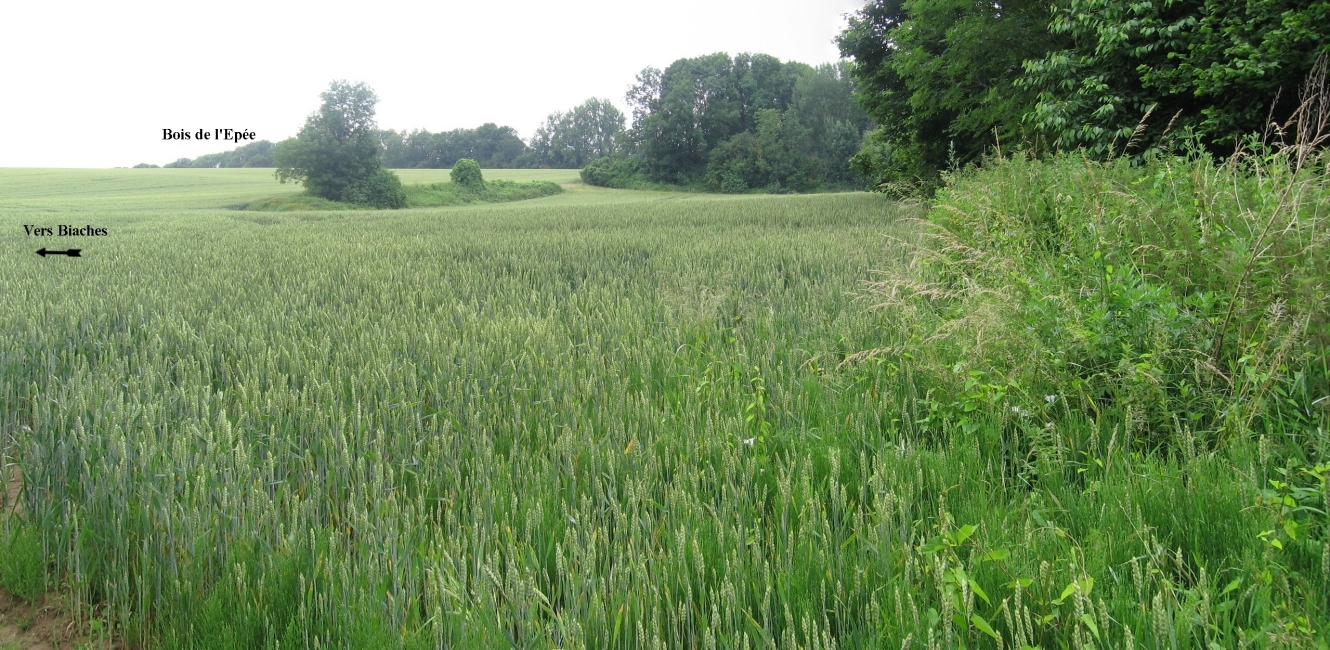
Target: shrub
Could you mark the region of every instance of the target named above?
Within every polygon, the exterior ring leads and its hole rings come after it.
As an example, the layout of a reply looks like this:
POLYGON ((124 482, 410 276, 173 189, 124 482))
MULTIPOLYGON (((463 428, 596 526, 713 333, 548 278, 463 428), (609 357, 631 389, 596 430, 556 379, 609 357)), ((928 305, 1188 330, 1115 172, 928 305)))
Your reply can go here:
POLYGON ((761 146, 757 136, 749 131, 739 134, 715 147, 711 152, 706 175, 706 183, 708 190, 715 192, 734 193, 743 193, 750 189, 768 185, 769 168, 762 156, 761 146))
POLYGON ((626 189, 640 188, 651 184, 647 179, 640 161, 634 158, 623 156, 610 156, 593 161, 581 170, 580 175, 585 183, 595 186, 626 189))
POLYGON ((348 189, 346 196, 347 202, 369 206, 382 209, 396 209, 406 207, 406 196, 399 178, 395 173, 388 169, 380 168, 348 189))
POLYGON ((451 182, 474 189, 480 189, 484 187, 484 182, 480 166, 475 160, 469 159, 459 159, 450 172, 451 182))
POLYGON ((1233 438, 1305 435, 1326 412, 1315 400, 1327 386, 1325 359, 1330 245, 1324 222, 1330 211, 1330 184, 1320 164, 1303 166, 1281 154, 1262 154, 1216 165, 1205 155, 1161 158, 1136 165, 1125 158, 1100 164, 1069 154, 1042 163, 1024 159, 990 161, 983 170, 962 172, 950 179, 929 215, 932 243, 919 248, 919 272, 885 279, 877 288, 906 326, 928 341, 939 375, 949 375, 953 366, 1003 378, 1011 392, 1028 400, 1012 404, 1022 412, 1039 412, 1041 395, 1056 395, 1137 451, 1191 452, 1195 447, 1214 448, 1233 438))

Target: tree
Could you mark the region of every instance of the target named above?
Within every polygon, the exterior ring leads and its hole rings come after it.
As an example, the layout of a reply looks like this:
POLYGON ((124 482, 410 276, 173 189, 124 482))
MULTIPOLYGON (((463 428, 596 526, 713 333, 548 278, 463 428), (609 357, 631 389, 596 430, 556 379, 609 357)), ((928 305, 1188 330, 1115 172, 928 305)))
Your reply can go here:
POLYGON ((645 68, 626 97, 635 117, 628 150, 641 161, 641 170, 651 181, 683 184, 698 183, 732 192, 761 188, 806 190, 828 183, 843 185, 850 181, 848 159, 857 148, 869 118, 853 101, 851 82, 844 66, 824 66, 816 68, 797 62, 783 62, 765 54, 741 54, 732 58, 723 52, 702 57, 677 60, 663 71, 645 68))
POLYGON ((851 70, 862 106, 879 126, 855 163, 876 182, 930 180, 944 167, 975 161, 997 140, 1008 142, 1019 138, 1024 114, 1034 102, 1034 92, 1014 83, 1023 73, 1022 63, 1062 46, 1065 40, 1045 28, 1052 17, 1048 0, 874 0, 850 18, 849 26, 837 39, 842 55, 853 60, 851 70))
POLYGON ((384 187, 385 179, 381 173, 380 144, 375 125, 375 106, 378 98, 366 84, 334 81, 321 96, 323 103, 319 110, 309 116, 297 136, 279 143, 273 152, 277 179, 302 183, 310 194, 336 201, 347 201, 367 194, 356 187, 368 182, 384 187))
POLYGON ((1067 46, 1026 63, 1021 85, 1039 93, 1028 121, 1061 148, 1081 147, 1104 155, 1114 148, 1121 152, 1132 139, 1152 141, 1167 128, 1191 128, 1219 155, 1242 135, 1265 130, 1268 118, 1283 123, 1295 108, 1298 88, 1311 70, 1317 57, 1330 52, 1330 3, 1323 0, 1252 0, 1248 2, 1222 2, 1215 0, 1164 0, 1152 3, 1123 0, 1072 0, 1058 11, 1049 29, 1068 38, 1067 46), (1135 131, 1147 113, 1155 117, 1146 124, 1144 138, 1135 131))
POLYGON ((624 115, 607 100, 593 98, 565 113, 554 113, 548 116, 544 125, 538 128, 531 140, 530 147, 538 165, 562 168, 581 168, 595 160, 619 153, 623 136, 625 120, 624 115))

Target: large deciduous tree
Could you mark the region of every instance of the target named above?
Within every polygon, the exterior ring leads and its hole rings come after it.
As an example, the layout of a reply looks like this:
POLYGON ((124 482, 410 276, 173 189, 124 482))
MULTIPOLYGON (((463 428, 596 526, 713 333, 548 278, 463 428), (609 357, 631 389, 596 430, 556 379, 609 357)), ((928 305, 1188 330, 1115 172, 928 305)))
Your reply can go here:
POLYGON ((873 0, 850 18, 849 27, 837 38, 842 55, 852 60, 851 70, 862 105, 879 126, 855 162, 857 169, 875 182, 929 180, 946 166, 974 161, 993 143, 1018 139, 1024 115, 1034 101, 1035 91, 1013 83, 1023 74, 1022 63, 1061 46, 1062 39, 1046 30, 1052 15, 1049 0, 873 0))
POLYGON ((852 181, 847 161, 857 148, 869 118, 853 101, 851 83, 845 66, 827 65, 814 68, 798 62, 783 62, 766 54, 717 54, 676 61, 663 71, 650 67, 642 72, 626 97, 633 110, 632 151, 641 163, 641 170, 651 181, 683 184, 702 183, 712 189, 737 192, 760 188, 778 191, 815 189, 828 183, 843 185, 852 181))
POLYGON ((607 100, 592 98, 569 111, 551 114, 533 136, 530 145, 537 165, 564 168, 581 168, 594 160, 620 153, 625 123, 625 116, 607 100))
POLYGON ((380 159, 381 149, 375 123, 376 94, 366 84, 335 80, 321 96, 323 102, 319 110, 311 114, 297 136, 279 143, 273 152, 277 178, 283 182, 301 182, 309 193, 332 200, 367 203, 382 207, 400 207, 404 202, 400 189, 400 182, 393 183, 396 177, 382 167, 380 159))

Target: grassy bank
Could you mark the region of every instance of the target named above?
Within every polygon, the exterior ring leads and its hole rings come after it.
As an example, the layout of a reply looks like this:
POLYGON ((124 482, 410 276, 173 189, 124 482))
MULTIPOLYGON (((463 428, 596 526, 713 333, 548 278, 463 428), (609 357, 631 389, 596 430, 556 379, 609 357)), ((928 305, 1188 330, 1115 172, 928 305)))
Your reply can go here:
POLYGON ((904 437, 937 452, 941 469, 935 512, 910 510, 907 541, 891 553, 906 568, 902 591, 940 613, 939 621, 910 631, 968 643, 999 633, 1008 647, 1325 647, 1330 579, 1328 373, 1330 265, 1330 195, 1324 159, 1299 160, 1299 149, 1214 163, 1206 158, 1159 158, 1135 165, 1125 159, 1102 165, 1072 154, 1041 162, 1010 160, 953 176, 932 206, 907 268, 887 269, 871 290, 892 336, 863 357, 892 369, 902 380, 897 398, 904 437), (970 460, 957 450, 974 446, 970 460), (923 567, 912 581, 909 566, 923 567))

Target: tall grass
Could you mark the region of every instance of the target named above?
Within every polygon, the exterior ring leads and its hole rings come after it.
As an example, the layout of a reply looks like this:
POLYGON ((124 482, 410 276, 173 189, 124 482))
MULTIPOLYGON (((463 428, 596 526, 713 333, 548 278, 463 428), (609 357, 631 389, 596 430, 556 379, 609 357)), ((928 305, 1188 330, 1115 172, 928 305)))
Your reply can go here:
MULTIPOLYGON (((884 271, 871 289, 894 331, 891 343, 858 356, 910 369, 919 390, 905 405, 912 439, 943 449, 978 443, 991 463, 986 473, 1005 488, 1001 493, 1027 510, 1025 547, 1044 530, 1069 541, 1062 550, 1035 553, 1021 571, 1003 571, 1012 590, 1001 605, 1008 643, 1068 647, 1143 644, 1147 647, 1325 647, 1330 569, 1330 439, 1326 432, 1330 411, 1330 233, 1330 156, 1321 149, 1330 96, 1311 92, 1290 131, 1299 131, 1295 145, 1254 147, 1218 165, 1204 154, 1095 163, 1073 153, 1047 160, 1003 159, 952 177, 922 224, 911 266, 884 271), (1068 573, 1039 591, 1024 589, 1021 576, 1033 576, 1039 556, 1038 575, 1061 564, 1068 573), (1022 622, 1034 595, 1033 625, 1022 622)), ((974 545, 970 558, 943 556, 934 583, 954 599, 953 612, 964 606, 966 578, 945 571, 1015 558, 982 555, 987 543, 974 545)), ((920 551, 935 556, 955 544, 945 535, 920 551)), ((959 621, 957 631, 982 625, 959 621)))

